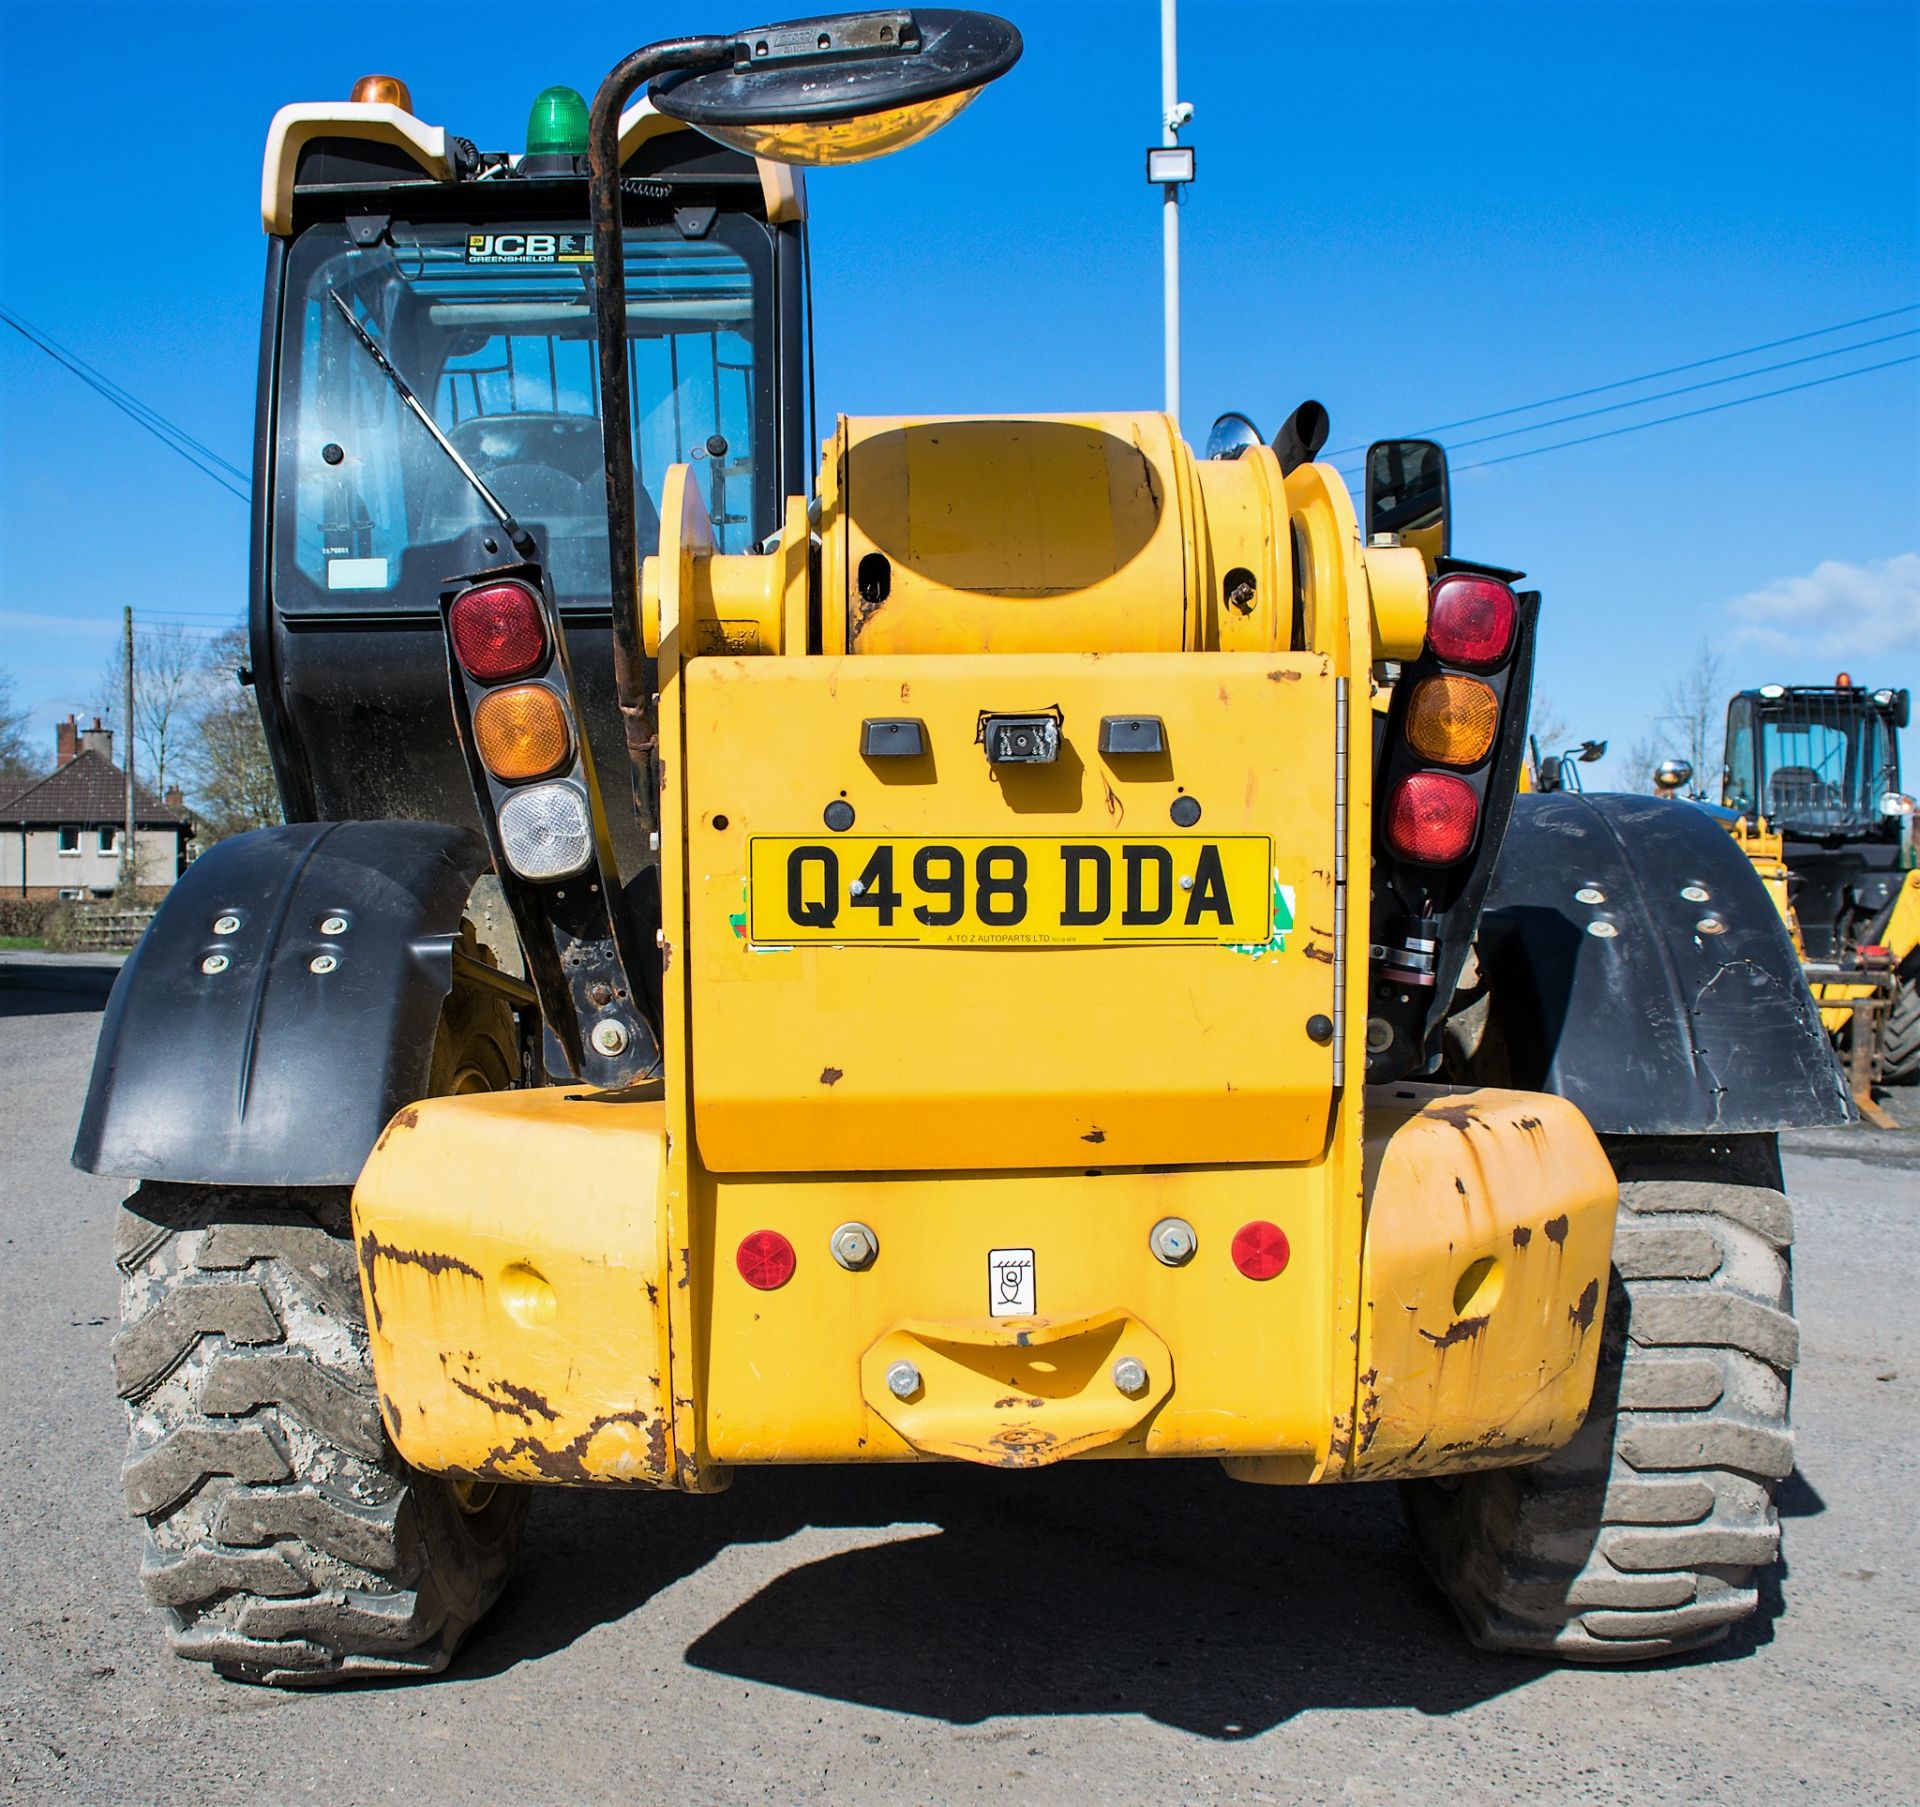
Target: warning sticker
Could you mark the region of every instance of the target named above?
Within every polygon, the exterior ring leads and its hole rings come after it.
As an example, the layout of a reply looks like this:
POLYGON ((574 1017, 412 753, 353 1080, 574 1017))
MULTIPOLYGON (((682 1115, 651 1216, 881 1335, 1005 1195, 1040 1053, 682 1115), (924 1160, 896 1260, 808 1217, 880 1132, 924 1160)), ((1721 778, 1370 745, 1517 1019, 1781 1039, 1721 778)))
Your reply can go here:
POLYGON ((465 261, 469 264, 495 265, 541 263, 586 264, 592 261, 590 236, 581 232, 503 232, 470 234, 466 242, 465 261))
POLYGON ((1034 1251, 1030 1248, 1018 1249, 996 1249, 988 1251, 990 1313, 993 1317, 1032 1316, 1036 1310, 1034 1251))

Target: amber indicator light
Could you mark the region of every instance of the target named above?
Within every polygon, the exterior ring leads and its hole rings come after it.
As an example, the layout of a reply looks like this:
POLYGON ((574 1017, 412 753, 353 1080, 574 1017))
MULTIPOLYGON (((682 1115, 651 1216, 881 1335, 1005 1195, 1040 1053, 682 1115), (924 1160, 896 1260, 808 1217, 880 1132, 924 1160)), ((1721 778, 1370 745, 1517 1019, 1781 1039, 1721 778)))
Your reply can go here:
POLYGON ((473 714, 475 740, 483 762, 496 777, 511 782, 547 776, 567 762, 572 752, 572 739, 564 707, 556 693, 542 685, 532 684, 491 692, 478 701, 473 714))
POLYGON ((1484 758, 1494 743, 1499 704, 1491 687, 1478 679, 1445 673, 1420 679, 1413 692, 1404 729, 1408 741, 1423 757, 1441 763, 1469 767, 1484 758))

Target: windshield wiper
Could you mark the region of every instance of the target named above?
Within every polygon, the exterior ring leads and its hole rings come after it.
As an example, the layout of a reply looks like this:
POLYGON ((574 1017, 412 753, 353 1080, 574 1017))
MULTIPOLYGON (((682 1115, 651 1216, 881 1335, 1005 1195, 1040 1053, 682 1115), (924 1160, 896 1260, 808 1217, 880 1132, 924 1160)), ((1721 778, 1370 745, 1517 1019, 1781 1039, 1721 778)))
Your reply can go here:
POLYGON ((328 295, 352 332, 403 403, 422 424, 442 452, 451 461, 497 521, 518 553, 530 561, 538 559, 535 541, 451 443, 337 291, 329 288, 328 295))

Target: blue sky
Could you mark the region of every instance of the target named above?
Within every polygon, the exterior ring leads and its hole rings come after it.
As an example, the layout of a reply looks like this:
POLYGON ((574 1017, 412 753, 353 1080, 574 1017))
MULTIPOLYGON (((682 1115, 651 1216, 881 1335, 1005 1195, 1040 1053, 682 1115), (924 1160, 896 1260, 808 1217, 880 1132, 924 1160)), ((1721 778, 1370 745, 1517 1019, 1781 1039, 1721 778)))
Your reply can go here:
MULTIPOLYGON (((1181 93, 1194 104, 1200 178, 1184 212, 1185 431, 1198 441, 1219 409, 1245 409, 1268 430, 1308 395, 1330 407, 1335 450, 1920 303, 1920 9, 1913 4, 1308 4, 1182 0, 1181 93)), ((730 5, 568 6, 212 0, 158 6, 0 0, 0 58, 10 73, 0 129, 0 298, 235 463, 248 464, 262 251, 257 206, 264 129, 282 102, 342 95, 370 68, 403 75, 422 114, 491 148, 519 148, 532 95, 556 80, 586 90, 644 32, 732 28, 748 21, 730 5)), ((1827 680, 1843 665, 1873 684, 1920 684, 1920 362, 1594 444, 1459 473, 1456 550, 1526 568, 1546 595, 1538 684, 1573 730, 1625 746, 1654 727, 1666 683, 1705 640, 1724 653, 1730 683, 1827 680)), ((1157 0, 1000 0, 1027 38, 1023 63, 938 139, 892 161, 812 178, 819 372, 823 413, 1152 408, 1160 404, 1159 220, 1141 158, 1159 123, 1157 0)), ((0 660, 39 727, 87 703, 124 601, 148 615, 213 625, 244 608, 247 511, 9 332, 0 332, 0 496, 11 531, 0 591, 0 660)), ((1899 332, 1916 337, 1455 455, 1455 465, 1920 351, 1920 312, 1647 386, 1653 391, 1899 332)), ((1637 388, 1517 418, 1528 422, 1647 393, 1637 388)))

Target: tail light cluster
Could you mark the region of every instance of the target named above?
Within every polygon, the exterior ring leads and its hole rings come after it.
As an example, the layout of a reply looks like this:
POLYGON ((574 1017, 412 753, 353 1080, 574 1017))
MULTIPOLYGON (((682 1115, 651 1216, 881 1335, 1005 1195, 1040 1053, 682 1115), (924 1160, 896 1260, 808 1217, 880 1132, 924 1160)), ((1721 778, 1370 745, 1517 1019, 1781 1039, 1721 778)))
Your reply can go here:
POLYGON ((1437 578, 1431 590, 1425 651, 1402 676, 1406 702, 1393 712, 1398 721, 1397 743, 1387 749, 1382 834, 1392 856, 1419 867, 1446 868, 1466 860, 1476 844, 1491 761, 1498 746, 1507 680, 1518 640, 1519 612, 1514 591, 1497 577, 1453 570, 1437 578))
POLYGON ((539 595, 528 581, 506 579, 479 583, 454 594, 448 605, 447 627, 453 653, 464 676, 473 751, 496 787, 494 816, 501 854, 517 874, 532 881, 552 881, 579 873, 594 857, 593 819, 587 791, 577 770, 578 744, 565 684, 539 595))
POLYGON ((567 648, 538 564, 509 565, 451 582, 441 595, 454 715, 478 814, 515 925, 542 1031, 539 1051, 549 1077, 618 1088, 657 1068, 658 1044, 642 958, 650 925, 634 921, 600 806, 590 750, 580 731, 567 648))

